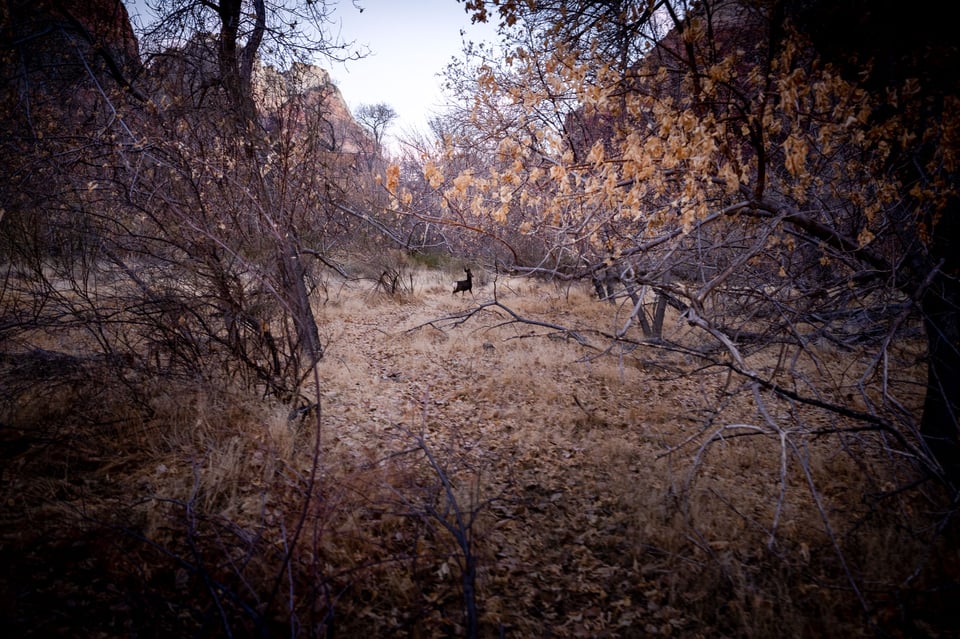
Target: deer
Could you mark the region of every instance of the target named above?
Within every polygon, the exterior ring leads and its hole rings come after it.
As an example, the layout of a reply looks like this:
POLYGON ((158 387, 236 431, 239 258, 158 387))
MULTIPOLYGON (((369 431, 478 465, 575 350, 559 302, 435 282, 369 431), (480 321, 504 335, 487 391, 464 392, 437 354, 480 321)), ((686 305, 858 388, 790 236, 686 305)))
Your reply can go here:
POLYGON ((465 280, 460 280, 456 281, 455 288, 452 294, 456 294, 458 292, 472 292, 472 274, 470 268, 465 268, 465 270, 467 277, 465 280))

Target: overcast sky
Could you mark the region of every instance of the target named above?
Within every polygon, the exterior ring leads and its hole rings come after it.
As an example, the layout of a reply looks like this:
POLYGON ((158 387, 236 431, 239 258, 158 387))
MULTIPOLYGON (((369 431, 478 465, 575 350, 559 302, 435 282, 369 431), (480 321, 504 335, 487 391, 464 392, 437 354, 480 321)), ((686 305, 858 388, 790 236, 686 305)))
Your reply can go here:
POLYGON ((462 3, 452 0, 357 0, 364 9, 361 14, 350 0, 341 0, 337 6, 337 17, 342 27, 341 35, 346 40, 369 46, 372 54, 361 61, 332 65, 329 71, 351 109, 363 104, 387 103, 397 111, 399 118, 393 129, 394 134, 409 129, 424 130, 431 111, 436 111, 441 102, 440 81, 438 75, 453 57, 459 57, 464 40, 482 41, 495 39, 495 27, 489 24, 472 25, 462 3))

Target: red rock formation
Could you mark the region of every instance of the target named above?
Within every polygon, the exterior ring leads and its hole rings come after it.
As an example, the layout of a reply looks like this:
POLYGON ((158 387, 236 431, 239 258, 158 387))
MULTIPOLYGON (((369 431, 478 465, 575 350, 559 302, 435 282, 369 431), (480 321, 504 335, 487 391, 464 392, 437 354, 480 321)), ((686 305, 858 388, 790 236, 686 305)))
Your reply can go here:
POLYGON ((0 0, 0 29, 5 57, 11 61, 16 60, 20 67, 19 73, 36 73, 52 67, 60 77, 71 75, 67 70, 72 68, 75 75, 80 75, 87 70, 79 68, 80 56, 97 70, 104 70, 121 85, 129 86, 132 76, 140 67, 139 48, 127 11, 121 0, 37 0, 33 2, 16 2, 12 0, 0 0))

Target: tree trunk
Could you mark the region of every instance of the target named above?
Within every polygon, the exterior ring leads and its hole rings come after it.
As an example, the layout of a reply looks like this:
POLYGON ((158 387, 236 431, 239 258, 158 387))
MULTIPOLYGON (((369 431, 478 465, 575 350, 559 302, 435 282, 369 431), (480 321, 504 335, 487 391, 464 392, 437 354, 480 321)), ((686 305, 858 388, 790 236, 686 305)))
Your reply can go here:
POLYGON ((946 479, 956 488, 960 487, 960 449, 958 416, 960 412, 960 312, 957 305, 960 301, 960 297, 955 297, 952 308, 945 300, 937 300, 938 309, 931 308, 934 303, 924 304, 925 324, 928 337, 928 376, 926 396, 921 426, 921 433, 932 454, 943 469, 946 479))
POLYGON ((960 237, 960 223, 956 219, 960 207, 954 206, 947 211, 939 229, 940 234, 931 251, 941 254, 943 261, 940 271, 922 297, 920 304, 928 341, 928 376, 921 428, 921 433, 931 453, 942 468, 945 477, 955 490, 960 489, 960 404, 960 258, 956 254, 956 244, 950 241, 960 237))
POLYGON ((284 239, 278 249, 282 256, 282 280, 284 301, 295 327, 298 347, 307 366, 312 366, 323 356, 322 347, 305 280, 306 275, 296 242, 288 237, 284 239))
POLYGON ((254 61, 265 30, 265 9, 263 0, 253 1, 256 17, 254 27, 247 36, 247 41, 241 51, 238 41, 243 0, 220 0, 218 10, 221 26, 219 42, 219 65, 221 80, 232 105, 236 111, 241 132, 252 134, 251 127, 256 124, 257 116, 252 89, 252 74, 254 61))
MULTIPOLYGON (((253 94, 253 66, 266 29, 265 0, 253 0, 254 24, 242 49, 237 45, 243 0, 220 0, 218 7, 221 24, 219 59, 222 80, 228 96, 235 110, 238 121, 238 134, 243 136, 251 156, 258 162, 261 155, 258 151, 266 147, 266 140, 261 139, 262 130, 259 126, 257 109, 253 94)), ((274 204, 270 184, 262 183, 260 191, 262 209, 278 216, 280 238, 276 247, 280 276, 282 301, 294 324, 298 349, 305 364, 312 367, 322 356, 322 349, 305 279, 306 275, 296 240, 296 229, 283 216, 274 204)), ((257 174, 263 180, 258 169, 257 174)))
MULTIPOLYGON (((663 325, 665 317, 665 312, 668 301, 668 296, 664 293, 658 293, 655 305, 653 316, 652 337, 657 339, 661 339, 663 334, 663 325)), ((666 287, 671 283, 672 279, 671 273, 668 269, 664 274, 662 280, 663 286, 666 287)))
MULTIPOLYGON (((923 413, 920 429, 924 442, 942 470, 944 478, 954 491, 960 491, 960 250, 960 197, 954 194, 942 207, 921 221, 926 228, 932 229, 931 238, 915 258, 919 262, 926 261, 926 272, 931 274, 919 286, 917 295, 926 333, 928 375, 923 413)), ((954 173, 948 177, 955 184, 958 176, 954 173)))
POLYGON ((656 339, 661 339, 663 335, 663 327, 666 307, 668 302, 668 297, 664 294, 658 294, 654 310, 653 321, 651 336, 656 339))
MULTIPOLYGON (((942 159, 958 155, 957 136, 948 135, 926 124, 948 122, 945 132, 956 130, 953 102, 960 91, 957 72, 959 60, 955 30, 949 21, 931 20, 923 10, 905 11, 899 3, 856 0, 791 0, 783 4, 795 24, 810 37, 824 62, 836 65, 840 73, 859 82, 866 60, 874 61, 872 72, 863 79, 865 89, 879 96, 881 105, 891 90, 897 91, 911 78, 921 90, 910 97, 911 109, 902 105, 895 119, 887 109, 878 109, 871 115, 877 125, 895 123, 906 131, 922 132, 913 143, 904 142, 905 149, 890 157, 890 167, 902 185, 943 185, 936 199, 949 198, 949 202, 906 202, 917 214, 916 225, 924 228, 931 241, 916 239, 904 265, 913 259, 924 267, 940 262, 939 271, 919 301, 928 340, 928 382, 921 427, 921 436, 955 490, 960 488, 960 431, 957 426, 960 409, 960 252, 957 247, 960 239, 960 208, 955 188, 958 173, 954 163, 942 159)), ((908 284, 903 290, 913 296, 919 291, 908 284)), ((917 270, 920 279, 930 271, 917 270)))

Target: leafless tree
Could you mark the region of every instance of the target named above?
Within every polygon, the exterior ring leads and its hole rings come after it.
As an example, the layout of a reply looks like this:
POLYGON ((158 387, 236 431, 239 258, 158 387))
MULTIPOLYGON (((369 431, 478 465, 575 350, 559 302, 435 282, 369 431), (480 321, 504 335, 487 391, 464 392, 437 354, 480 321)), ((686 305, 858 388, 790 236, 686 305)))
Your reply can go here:
POLYGON ((357 119, 372 135, 374 139, 377 152, 382 152, 384 137, 388 128, 397 119, 398 115, 392 107, 385 103, 378 103, 376 104, 364 104, 359 106, 356 112, 357 119))

